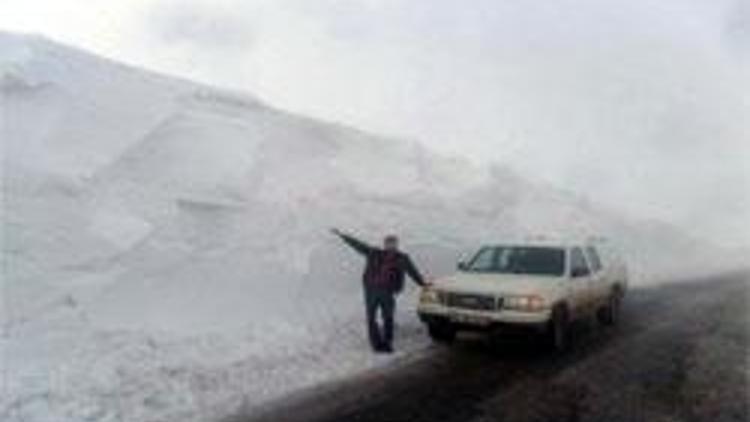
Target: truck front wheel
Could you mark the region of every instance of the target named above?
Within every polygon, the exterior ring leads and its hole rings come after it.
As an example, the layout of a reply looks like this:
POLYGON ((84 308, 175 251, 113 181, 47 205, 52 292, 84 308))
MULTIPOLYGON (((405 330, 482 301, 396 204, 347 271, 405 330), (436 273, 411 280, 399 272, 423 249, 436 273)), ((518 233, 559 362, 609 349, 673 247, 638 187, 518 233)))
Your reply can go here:
POLYGON ((556 353, 563 353, 568 350, 570 343, 570 323, 567 310, 564 306, 559 306, 554 309, 549 323, 548 336, 549 347, 556 353))

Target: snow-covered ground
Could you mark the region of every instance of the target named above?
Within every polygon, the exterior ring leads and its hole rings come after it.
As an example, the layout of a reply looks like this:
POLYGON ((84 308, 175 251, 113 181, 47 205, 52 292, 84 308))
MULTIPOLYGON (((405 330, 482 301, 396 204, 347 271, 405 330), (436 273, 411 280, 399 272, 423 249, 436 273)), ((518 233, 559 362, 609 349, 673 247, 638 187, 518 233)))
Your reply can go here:
POLYGON ((255 406, 292 390, 387 363, 428 346, 413 313, 414 288, 400 300, 400 354, 390 358, 370 355, 364 338, 359 274, 361 261, 327 232, 329 227, 347 228, 375 243, 385 232, 397 232, 424 272, 436 277, 450 271, 459 256, 483 240, 531 232, 601 233, 618 240, 640 283, 691 264, 704 266, 697 243, 664 223, 630 221, 567 193, 532 183, 502 166, 484 167, 433 153, 418 143, 376 137, 353 129, 275 110, 244 93, 227 92, 126 67, 35 37, 0 32, 0 93, 3 203, 2 211, 2 386, 0 420, 18 422, 215 420, 243 407, 255 406))

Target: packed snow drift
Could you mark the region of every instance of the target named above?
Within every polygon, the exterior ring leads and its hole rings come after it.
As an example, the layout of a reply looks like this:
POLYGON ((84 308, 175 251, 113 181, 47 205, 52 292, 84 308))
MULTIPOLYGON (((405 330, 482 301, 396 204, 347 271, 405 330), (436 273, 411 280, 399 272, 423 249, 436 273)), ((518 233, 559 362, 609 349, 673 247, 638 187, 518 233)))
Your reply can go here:
MULTIPOLYGON (((2 339, 3 369, 0 421, 178 421, 219 419, 243 406, 250 408, 292 390, 384 363, 387 358, 369 356, 364 336, 359 279, 360 261, 326 231, 334 225, 376 243, 384 233, 397 232, 424 272, 435 277, 451 270, 460 255, 482 242, 520 233, 569 233, 606 235, 629 257, 636 281, 646 282, 689 264, 703 249, 667 224, 631 220, 602 210, 575 195, 530 182, 503 166, 483 166, 435 154, 416 142, 380 138, 349 128, 279 111, 245 93, 228 92, 123 66, 40 38, 0 32, 0 107, 2 111, 3 263, 2 339)), ((401 302, 399 348, 410 352, 425 346, 413 313, 413 288, 401 302)))

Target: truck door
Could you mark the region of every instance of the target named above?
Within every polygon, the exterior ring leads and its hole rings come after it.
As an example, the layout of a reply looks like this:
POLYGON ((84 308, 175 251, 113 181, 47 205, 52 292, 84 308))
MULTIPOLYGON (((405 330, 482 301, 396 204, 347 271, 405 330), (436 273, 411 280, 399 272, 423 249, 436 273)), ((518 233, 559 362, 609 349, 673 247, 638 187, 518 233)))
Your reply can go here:
POLYGON ((609 277, 607 273, 603 268, 601 260, 597 251, 593 246, 586 246, 585 251, 586 259, 589 264, 589 267, 591 271, 591 290, 593 306, 598 306, 604 302, 609 296, 610 285, 609 284, 609 277))
POLYGON ((580 247, 572 247, 570 255, 570 267, 569 281, 571 284, 571 301, 574 307, 573 312, 578 315, 588 312, 592 306, 592 301, 591 286, 592 282, 591 277, 591 271, 587 263, 583 252, 580 247))

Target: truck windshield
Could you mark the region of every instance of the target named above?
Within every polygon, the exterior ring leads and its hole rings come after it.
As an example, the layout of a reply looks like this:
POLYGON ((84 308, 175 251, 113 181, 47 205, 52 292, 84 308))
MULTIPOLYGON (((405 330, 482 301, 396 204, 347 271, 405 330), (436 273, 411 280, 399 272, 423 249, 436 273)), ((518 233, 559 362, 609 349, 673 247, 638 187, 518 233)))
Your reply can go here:
POLYGON ((470 262, 466 265, 465 270, 470 272, 491 273, 560 276, 564 275, 565 263, 565 249, 549 247, 491 246, 480 249, 470 262))

